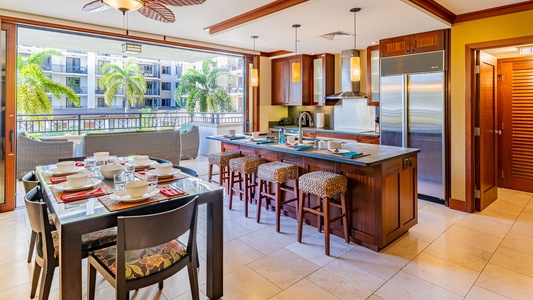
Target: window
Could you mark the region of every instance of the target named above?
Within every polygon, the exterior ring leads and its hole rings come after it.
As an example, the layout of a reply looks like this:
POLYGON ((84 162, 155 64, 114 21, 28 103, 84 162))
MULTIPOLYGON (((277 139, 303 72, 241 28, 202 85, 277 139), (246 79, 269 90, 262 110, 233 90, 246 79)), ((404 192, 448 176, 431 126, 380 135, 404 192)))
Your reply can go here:
POLYGON ((169 66, 162 66, 162 74, 169 74, 170 76, 171 72, 171 67, 169 66))
POLYGON ((152 75, 153 73, 153 65, 142 65, 142 70, 144 75, 152 75))
POLYGON ((79 73, 81 69, 81 62, 80 58, 68 57, 66 59, 66 72, 69 73, 79 73))
POLYGON ((97 74, 102 75, 102 67, 105 65, 110 63, 110 61, 106 60, 98 60, 98 63, 97 74))
POLYGON ((176 81, 175 84, 175 88, 177 89, 178 88, 180 83, 178 82, 180 81, 176 81))
POLYGON ((97 103, 96 103, 98 108, 103 108, 108 106, 105 103, 105 98, 103 97, 98 97, 97 99, 97 103))
POLYGON ((78 77, 67 77, 66 80, 66 86, 69 87, 74 90, 74 92, 78 94, 83 92, 80 86, 80 78, 78 77))
POLYGON ((163 98, 161 101, 161 106, 170 107, 171 105, 171 99, 167 98, 163 98))
POLYGON ((52 66, 51 57, 47 57, 41 64, 41 68, 45 71, 50 71, 52 70, 52 66))
POLYGON ((170 91, 171 89, 171 83, 169 82, 162 82, 162 90, 165 91, 170 91))
POLYGON ((183 73, 183 67, 180 63, 180 65, 176 66, 176 74, 177 78, 181 78, 183 73))

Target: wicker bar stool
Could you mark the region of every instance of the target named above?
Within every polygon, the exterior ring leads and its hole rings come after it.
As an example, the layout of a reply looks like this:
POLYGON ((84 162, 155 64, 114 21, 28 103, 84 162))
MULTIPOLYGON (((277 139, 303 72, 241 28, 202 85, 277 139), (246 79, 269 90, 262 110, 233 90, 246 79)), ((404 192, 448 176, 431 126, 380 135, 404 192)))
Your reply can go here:
POLYGON ((229 209, 232 209, 233 192, 239 193, 240 199, 244 194, 245 206, 245 217, 248 217, 248 203, 252 198, 252 190, 258 185, 255 176, 259 165, 263 164, 267 161, 263 158, 252 156, 244 156, 242 157, 234 158, 229 161, 230 176, 229 177, 229 188, 230 194, 229 205, 229 209), (239 188, 234 187, 234 183, 239 183, 239 188), (244 182, 244 188, 240 185, 244 182), (238 181, 234 181, 237 176, 238 181))
MULTIPOLYGON (((222 152, 210 154, 208 158, 209 163, 208 176, 208 181, 216 183, 222 186, 225 186, 224 183, 229 181, 229 163, 230 159, 240 157, 239 153, 229 151, 227 152, 222 152), (213 175, 213 165, 217 165, 219 168, 219 182, 217 182, 212 179, 213 175)), ((229 187, 225 190, 229 193, 229 187)))
POLYGON ((283 205, 298 200, 298 167, 291 164, 280 162, 271 162, 263 164, 258 167, 258 176, 260 181, 259 186, 259 194, 257 214, 257 221, 259 224, 260 220, 262 197, 266 198, 267 209, 271 199, 276 202, 276 231, 280 233, 280 219, 281 209, 283 205), (282 191, 293 193, 294 198, 286 199, 288 197, 282 197, 282 191), (290 180, 294 180, 295 182, 293 188, 282 185, 290 180), (267 192, 267 184, 269 188, 269 192, 267 192), (274 187, 272 190, 272 183, 274 183, 274 187))
POLYGON ((299 177, 299 193, 298 228, 298 242, 301 242, 302 238, 303 216, 307 212, 317 215, 318 219, 318 230, 321 231, 324 218, 325 250, 325 254, 330 255, 330 224, 335 221, 342 218, 344 225, 344 231, 345 241, 349 244, 349 232, 347 218, 346 192, 347 190, 347 178, 342 175, 321 171, 315 171, 303 175, 299 177), (315 194, 318 198, 318 205, 314 207, 304 207, 305 194, 315 194), (330 216, 330 205, 341 208, 341 214, 333 219, 330 216), (341 201, 340 205, 332 202, 330 198, 336 194, 340 194, 341 201))

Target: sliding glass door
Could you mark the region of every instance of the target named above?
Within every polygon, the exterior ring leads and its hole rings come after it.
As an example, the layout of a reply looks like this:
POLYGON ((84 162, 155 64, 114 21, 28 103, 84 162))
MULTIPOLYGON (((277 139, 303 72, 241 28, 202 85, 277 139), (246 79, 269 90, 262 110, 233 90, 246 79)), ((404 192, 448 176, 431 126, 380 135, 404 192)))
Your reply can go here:
POLYGON ((12 24, 4 23, 0 22, 1 31, 0 44, 1 67, 0 86, 0 212, 13 210, 15 207, 16 194, 15 171, 15 127, 16 103, 15 99, 16 89, 16 26, 12 24))

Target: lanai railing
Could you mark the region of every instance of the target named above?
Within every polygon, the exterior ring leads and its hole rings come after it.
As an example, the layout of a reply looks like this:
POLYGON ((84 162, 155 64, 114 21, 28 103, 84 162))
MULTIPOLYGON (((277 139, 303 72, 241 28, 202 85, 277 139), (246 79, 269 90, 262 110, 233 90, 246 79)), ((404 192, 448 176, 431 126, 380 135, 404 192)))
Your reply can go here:
POLYGON ((46 136, 62 135, 67 133, 80 135, 89 132, 105 132, 166 129, 175 128, 190 122, 199 123, 216 124, 243 123, 243 113, 202 113, 196 112, 192 113, 182 112, 152 112, 148 113, 136 112, 124 114, 117 113, 101 114, 59 114, 17 115, 17 127, 18 131, 25 131, 29 133, 40 133, 46 136))

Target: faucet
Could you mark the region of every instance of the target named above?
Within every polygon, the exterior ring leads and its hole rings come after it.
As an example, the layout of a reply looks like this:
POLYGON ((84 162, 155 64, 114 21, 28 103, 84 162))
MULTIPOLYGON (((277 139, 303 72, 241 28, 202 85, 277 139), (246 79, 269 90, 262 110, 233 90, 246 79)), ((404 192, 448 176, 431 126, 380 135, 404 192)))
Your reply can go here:
POLYGON ((302 125, 302 116, 303 118, 306 114, 310 120, 313 117, 308 112, 304 112, 302 113, 301 113, 298 119, 299 128, 298 143, 298 144, 303 145, 303 140, 302 125))

